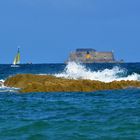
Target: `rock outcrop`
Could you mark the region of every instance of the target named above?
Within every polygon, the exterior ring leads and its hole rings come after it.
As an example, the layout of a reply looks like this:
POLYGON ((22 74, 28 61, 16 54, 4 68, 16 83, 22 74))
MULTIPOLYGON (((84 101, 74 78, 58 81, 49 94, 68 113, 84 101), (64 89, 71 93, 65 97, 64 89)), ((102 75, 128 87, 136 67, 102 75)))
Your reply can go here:
POLYGON ((70 79, 58 78, 54 76, 48 75, 43 75, 25 74, 19 74, 8 78, 4 83, 5 86, 19 88, 21 89, 19 91, 23 93, 30 92, 88 92, 100 90, 109 90, 118 89, 122 89, 130 87, 140 87, 140 82, 138 81, 116 81, 108 83, 100 82, 101 81, 84 80, 80 79, 78 80, 70 79))

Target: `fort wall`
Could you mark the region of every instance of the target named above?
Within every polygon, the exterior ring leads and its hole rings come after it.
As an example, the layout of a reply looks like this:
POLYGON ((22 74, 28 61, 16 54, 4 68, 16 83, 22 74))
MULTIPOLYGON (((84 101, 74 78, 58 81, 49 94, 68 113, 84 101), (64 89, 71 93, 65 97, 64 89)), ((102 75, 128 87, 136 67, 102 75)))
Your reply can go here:
POLYGON ((116 62, 115 58, 114 57, 114 53, 112 52, 99 52, 91 48, 87 49, 83 48, 81 49, 76 49, 76 51, 70 53, 68 60, 68 61, 72 61, 84 63, 111 63, 116 62))

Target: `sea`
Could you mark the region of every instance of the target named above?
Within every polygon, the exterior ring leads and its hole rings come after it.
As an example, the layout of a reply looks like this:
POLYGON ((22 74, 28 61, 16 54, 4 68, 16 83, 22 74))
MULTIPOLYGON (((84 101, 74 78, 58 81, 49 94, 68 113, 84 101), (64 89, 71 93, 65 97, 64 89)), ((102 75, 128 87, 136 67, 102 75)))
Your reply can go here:
MULTIPOLYGON (((91 92, 45 92, 35 93, 35 92, 23 94, 19 93, 19 89, 6 87, 3 84, 0 88, 0 140, 97 140, 140 140, 140 89, 136 88, 130 87, 126 89, 111 90, 91 92)), ((3 65, 0 65, 0 78, 2 83, 6 78, 14 75, 28 73, 32 74, 47 75, 47 74, 70 79, 85 79, 96 80, 104 82, 108 82, 126 80, 131 80, 140 81, 140 63, 104 64, 79 64, 72 62, 67 64, 21 64, 20 67, 10 67, 12 66, 7 64, 3 65)))

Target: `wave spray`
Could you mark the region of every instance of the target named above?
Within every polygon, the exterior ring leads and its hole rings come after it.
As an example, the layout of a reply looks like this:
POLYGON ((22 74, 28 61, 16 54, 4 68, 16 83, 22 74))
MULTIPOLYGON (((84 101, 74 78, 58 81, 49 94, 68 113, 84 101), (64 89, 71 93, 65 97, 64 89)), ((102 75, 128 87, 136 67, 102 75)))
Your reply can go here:
POLYGON ((111 69, 107 69, 95 71, 89 70, 91 69, 85 68, 87 67, 83 65, 78 63, 73 62, 69 62, 62 73, 55 74, 56 77, 61 77, 69 79, 82 79, 95 80, 108 83, 106 82, 118 81, 125 80, 125 81, 129 80, 138 81, 140 80, 140 75, 136 73, 131 74, 126 76, 127 71, 124 69, 122 69, 117 66, 116 66, 111 69))

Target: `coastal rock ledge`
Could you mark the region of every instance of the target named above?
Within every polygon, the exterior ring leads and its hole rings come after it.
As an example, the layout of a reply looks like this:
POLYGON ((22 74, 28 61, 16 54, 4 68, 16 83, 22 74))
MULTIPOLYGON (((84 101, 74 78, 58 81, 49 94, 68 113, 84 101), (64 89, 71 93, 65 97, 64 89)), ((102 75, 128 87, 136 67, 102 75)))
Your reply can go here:
POLYGON ((88 92, 100 90, 107 90, 122 89, 132 87, 140 87, 140 82, 138 81, 114 81, 109 83, 99 82, 101 81, 84 80, 80 79, 78 80, 70 79, 58 78, 54 76, 48 75, 43 75, 25 74, 19 74, 8 78, 4 83, 5 86, 19 88, 21 89, 19 90, 21 93, 34 92, 88 92))

